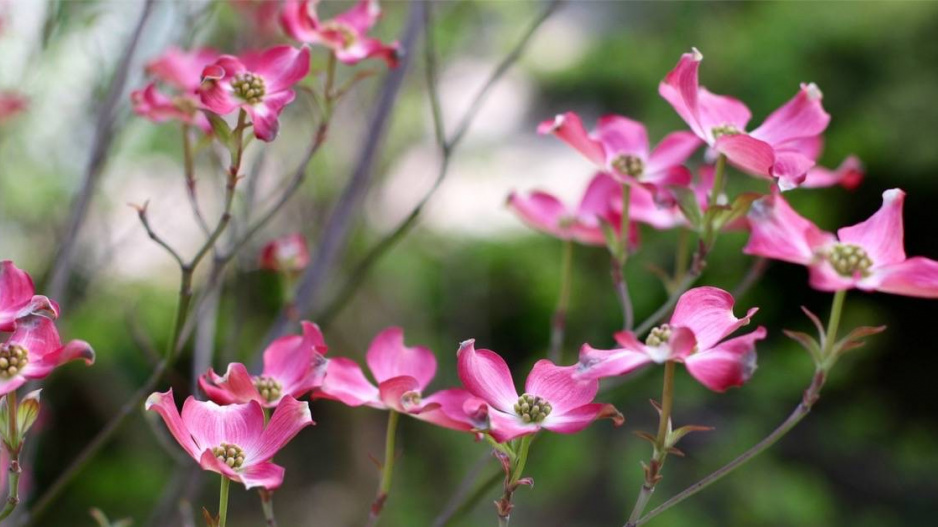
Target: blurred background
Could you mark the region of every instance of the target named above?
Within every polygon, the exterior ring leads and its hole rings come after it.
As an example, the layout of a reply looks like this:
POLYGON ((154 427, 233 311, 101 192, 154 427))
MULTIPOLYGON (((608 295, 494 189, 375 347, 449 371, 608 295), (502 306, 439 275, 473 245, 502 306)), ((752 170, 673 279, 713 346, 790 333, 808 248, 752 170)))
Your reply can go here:
MULTIPOLYGON (((714 92, 734 95, 750 105, 754 125, 795 93, 800 82, 817 82, 832 118, 820 164, 834 168, 850 153, 861 157, 868 174, 858 189, 795 190, 788 197, 795 208, 827 230, 864 220, 879 207, 883 190, 901 186, 906 192, 906 252, 938 259, 938 147, 938 3, 614 2, 573 1, 563 6, 539 28, 520 60, 494 88, 455 153, 446 179, 411 232, 379 261, 341 311, 329 309, 350 272, 370 247, 404 219, 434 182, 440 157, 434 138, 424 73, 423 40, 418 40, 348 232, 309 317, 322 323, 332 354, 361 359, 373 335, 391 324, 405 327, 407 342, 433 348, 441 365, 431 391, 459 384, 454 363, 458 342, 468 338, 507 357, 518 383, 546 349, 560 278, 561 242, 526 229, 503 205, 510 190, 544 189, 574 203, 591 175, 589 163, 559 141, 534 133, 537 122, 573 109, 590 125, 603 113, 621 113, 646 122, 652 141, 686 126, 657 92, 657 84, 692 45, 703 51, 702 82, 714 92)), ((268 4, 191 1, 156 1, 143 28, 116 109, 112 142, 77 243, 60 321, 62 336, 90 341, 99 355, 95 367, 67 366, 44 381, 42 424, 29 441, 26 499, 46 488, 144 380, 169 334, 178 281, 175 263, 148 239, 129 204, 148 202, 152 226, 189 255, 203 239, 186 202, 178 126, 154 124, 130 113, 129 91, 144 86, 143 65, 170 46, 208 45, 230 53, 286 40, 262 18, 268 4)), ((931 330, 938 317, 938 304, 924 300, 853 292, 848 297, 844 327, 886 324, 890 329, 842 361, 811 416, 774 448, 710 489, 649 523, 653 526, 837 526, 928 525, 938 512, 938 393, 934 379, 938 356, 931 330)), ((0 255, 33 274, 41 293, 49 294, 50 271, 89 161, 99 112, 142 9, 142 1, 0 0, 0 91, 25 95, 27 108, 0 123, 0 255)), ((772 262, 759 282, 738 299, 739 310, 759 305, 756 321, 770 329, 759 349, 759 368, 749 385, 722 395, 709 392, 678 369, 675 423, 714 426, 713 432, 693 434, 681 442, 686 458, 670 458, 652 506, 717 468, 762 438, 794 409, 813 372, 810 357, 780 330, 812 331, 802 304, 826 318, 831 296, 811 291, 804 268, 772 262)), ((195 340, 212 350, 214 367, 256 356, 284 299, 276 276, 258 269, 259 247, 275 237, 299 230, 309 241, 313 258, 336 203, 359 164, 387 72, 382 63, 368 62, 339 74, 375 69, 343 102, 303 187, 225 272, 217 304, 217 326, 202 323, 161 390, 174 386, 179 402, 191 389, 195 340)), ((537 487, 518 491, 512 525, 621 526, 633 504, 651 448, 631 432, 656 429, 658 419, 647 399, 660 397, 661 369, 647 368, 603 392, 628 418, 622 429, 603 421, 574 436, 541 434, 526 469, 537 487)), ((62 495, 40 526, 91 526, 88 508, 99 507, 113 519, 132 518, 135 525, 187 525, 187 513, 216 506, 217 478, 201 472, 141 407, 62 495)), ((382 455, 386 414, 327 401, 311 404, 316 426, 304 430, 277 459, 289 470, 275 501, 280 525, 363 525, 379 476, 369 457, 382 455)), ((433 1, 443 116, 451 131, 485 80, 546 5, 535 1, 433 1)), ((499 470, 485 443, 413 420, 401 422, 400 459, 382 525, 431 526, 470 471, 481 484, 499 470)), ((565 359, 572 362, 581 342, 608 348, 622 317, 609 279, 609 254, 602 248, 576 247, 565 359)), ((251 144, 247 154, 251 191, 238 193, 233 233, 273 198, 299 162, 311 134, 315 109, 302 95, 284 114, 281 137, 271 145, 251 144)), ((668 295, 651 268, 671 269, 678 234, 644 228, 640 252, 629 262, 628 276, 639 321, 655 310, 668 295)), ((741 253, 745 233, 722 235, 701 283, 734 289, 752 261, 741 253)), ((210 218, 219 212, 224 173, 210 151, 198 159, 199 192, 210 218)), ((230 526, 262 524, 256 494, 233 485, 230 526)), ((376 35, 391 41, 403 33, 411 3, 387 0, 376 35)), ((496 488, 450 526, 493 525, 496 488)), ((729 193, 765 186, 734 171, 729 180, 729 193)), ((326 15, 346 9, 348 2, 322 2, 326 15)), ((205 272, 198 274, 197 292, 204 295, 205 272)), ((316 48, 313 60, 322 65, 327 52, 316 48)))

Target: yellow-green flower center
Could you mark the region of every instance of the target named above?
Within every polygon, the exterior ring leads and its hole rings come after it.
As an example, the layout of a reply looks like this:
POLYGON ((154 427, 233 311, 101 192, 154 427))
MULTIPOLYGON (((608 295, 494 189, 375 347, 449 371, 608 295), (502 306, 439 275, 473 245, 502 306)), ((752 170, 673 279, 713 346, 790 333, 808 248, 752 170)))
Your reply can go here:
POLYGON ((262 376, 254 377, 254 386, 265 400, 269 402, 273 402, 279 399, 282 393, 282 384, 273 378, 262 376))
POLYGON ((0 348, 0 378, 8 379, 17 375, 29 362, 29 353, 27 349, 17 344, 3 344, 0 348))
POLYGON ((651 330, 645 342, 647 346, 657 347, 669 342, 672 334, 672 329, 668 324, 664 324, 651 330))
POLYGON ((229 443, 222 443, 218 446, 213 448, 212 451, 213 455, 221 462, 225 464, 229 467, 235 469, 239 468, 243 465, 245 458, 243 450, 239 446, 229 443))
POLYGON ((622 154, 614 158, 611 163, 612 167, 618 172, 633 177, 640 177, 644 171, 644 162, 640 157, 622 154))
POLYGON ((828 259, 835 271, 842 276, 847 277, 852 277, 858 272, 863 276, 867 276, 869 268, 874 264, 867 253, 863 248, 856 245, 848 244, 837 244, 832 248, 828 254, 828 259))
POLYGON ((711 129, 714 140, 715 140, 723 136, 736 135, 743 132, 735 126, 731 124, 725 124, 723 125, 715 127, 711 129))
POLYGON ((527 393, 522 395, 514 406, 515 413, 526 423, 540 423, 552 412, 552 406, 548 401, 538 396, 533 396, 527 393))
POLYGON ((266 93, 266 87, 263 78, 250 72, 246 72, 236 76, 230 81, 234 94, 250 104, 255 104, 260 102, 266 93))

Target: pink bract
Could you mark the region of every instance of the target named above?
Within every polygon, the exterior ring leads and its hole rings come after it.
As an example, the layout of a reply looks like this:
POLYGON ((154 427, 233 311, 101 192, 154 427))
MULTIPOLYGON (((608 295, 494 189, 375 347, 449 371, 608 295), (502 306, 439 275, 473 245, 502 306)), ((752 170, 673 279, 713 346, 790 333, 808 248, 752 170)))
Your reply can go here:
POLYGON ((404 344, 403 329, 392 326, 380 332, 373 340, 366 355, 366 361, 377 385, 368 380, 360 366, 350 359, 339 357, 329 359, 325 378, 321 386, 313 394, 313 399, 332 399, 354 407, 364 405, 383 410, 391 410, 407 414, 419 419, 448 428, 464 431, 485 427, 487 409, 481 401, 475 401, 462 390, 445 390, 424 398, 422 394, 435 375, 437 364, 433 351, 421 346, 409 347, 404 344))
POLYGON ((197 126, 208 134, 211 130, 208 120, 200 110, 203 108, 197 92, 201 82, 201 72, 205 66, 215 61, 219 55, 215 50, 205 48, 188 51, 173 47, 146 65, 146 73, 155 80, 142 89, 132 92, 131 96, 134 112, 155 122, 163 122, 174 120, 197 126), (161 91, 158 85, 169 88, 170 96, 161 91))
MULTIPOLYGON (((603 222, 611 227, 621 237, 621 205, 616 212, 613 201, 621 199, 621 185, 606 173, 597 173, 590 182, 576 210, 571 210, 557 198, 546 192, 534 191, 524 196, 513 192, 508 199, 508 206, 514 212, 530 227, 563 240, 573 240, 586 245, 605 245, 606 241, 602 227, 603 222)), ((634 223, 629 232, 630 246, 635 247, 638 243, 638 231, 634 223)))
POLYGON ((661 364, 669 361, 684 363, 691 375, 709 389, 720 392, 732 387, 740 386, 749 380, 756 367, 755 343, 766 336, 763 326, 750 333, 730 339, 726 338, 749 322, 758 309, 753 307, 740 319, 733 314, 734 298, 727 292, 715 287, 698 287, 688 291, 681 296, 668 323, 653 329, 643 343, 631 332, 621 332, 614 335, 619 347, 607 350, 597 349, 587 344, 581 349, 577 375, 581 377, 595 379, 626 374, 651 363, 661 364))
POLYGON ((459 377, 468 392, 489 405, 490 434, 497 442, 503 442, 522 436, 536 433, 543 428, 554 432, 568 434, 577 432, 585 428, 596 419, 606 417, 612 418, 617 425, 622 423, 623 417, 613 406, 592 402, 598 390, 598 380, 575 376, 577 366, 560 367, 548 360, 540 360, 534 366, 526 381, 524 395, 518 395, 509 368, 503 358, 493 351, 474 348, 474 339, 461 343, 457 356, 459 377))
POLYGON ((286 336, 276 339, 268 346, 263 355, 264 368, 260 375, 252 376, 242 363, 231 363, 224 376, 218 376, 213 370, 209 370, 199 378, 199 386, 211 400, 223 405, 256 401, 266 408, 275 408, 284 397, 300 398, 321 385, 326 369, 326 360, 323 355, 328 351, 319 326, 305 320, 302 324, 303 334, 286 336))
POLYGON ((308 247, 305 238, 299 233, 293 233, 273 240, 264 246, 261 254, 260 265, 262 269, 281 272, 294 273, 301 271, 308 265, 310 260, 308 247))
POLYGON ((915 297, 938 298, 938 261, 920 257, 907 258, 904 248, 904 230, 902 215, 905 194, 900 188, 884 191, 882 207, 867 220, 856 225, 839 229, 836 235, 822 230, 793 210, 780 195, 770 195, 754 203, 748 217, 752 234, 743 252, 804 265, 809 268, 811 286, 822 291, 835 291, 855 288, 867 291, 877 291, 915 297))
POLYGON ((220 406, 213 402, 198 401, 191 396, 185 401, 181 415, 176 407, 172 389, 164 393, 154 393, 146 400, 145 409, 156 411, 163 419, 172 435, 183 448, 203 469, 221 474, 231 480, 244 484, 246 488, 262 487, 269 490, 278 488, 282 484, 285 469, 269 461, 304 427, 314 424, 307 404, 287 396, 282 400, 265 425, 264 409, 256 401, 220 406))
POLYGON ((703 55, 695 49, 690 53, 684 54, 676 66, 659 85, 659 94, 668 101, 696 135, 738 168, 756 176, 777 179, 780 189, 786 190, 796 187, 804 181, 806 173, 815 163, 816 155, 806 143, 810 143, 826 129, 830 117, 822 107, 820 90, 814 84, 803 84, 795 97, 767 117, 763 124, 751 132, 745 130, 751 115, 749 109, 741 102, 733 98, 712 93, 698 83, 698 71, 703 55))
POLYGON ((199 92, 202 102, 208 110, 220 115, 227 115, 241 108, 250 116, 256 138, 269 142, 275 139, 279 130, 279 117, 284 107, 295 99, 295 91, 291 88, 306 76, 310 67, 310 53, 308 47, 276 46, 260 52, 250 52, 240 56, 224 55, 203 69, 201 86, 199 92))
POLYGON ((54 319, 58 317, 58 305, 43 295, 36 295, 33 282, 29 274, 15 266, 12 261, 5 260, 0 263, 0 331, 9 332, 15 329, 17 320, 34 314, 41 315, 54 319))
POLYGON ((86 341, 73 340, 63 344, 55 327, 53 320, 41 314, 31 314, 15 320, 15 328, 5 343, 0 346, 0 396, 15 390, 29 381, 42 379, 49 375, 55 368, 71 360, 82 359, 89 365, 93 364, 95 359, 94 351, 86 341))
POLYGON ((683 164, 703 143, 690 132, 677 132, 667 135, 655 148, 651 150, 645 127, 641 123, 619 115, 608 115, 600 118, 594 131, 588 134, 578 114, 567 112, 540 124, 537 131, 541 134, 553 134, 577 150, 602 170, 607 172, 621 182, 630 184, 637 183, 649 185, 653 190, 668 185, 686 186, 692 181, 691 173, 683 164))
POLYGON ((316 10, 319 2, 315 0, 286 0, 281 17, 281 22, 286 33, 295 40, 306 43, 323 45, 331 49, 338 60, 346 64, 354 64, 369 58, 382 58, 392 69, 398 65, 400 49, 397 42, 387 45, 375 38, 368 37, 367 34, 381 16, 381 9, 377 0, 359 0, 354 7, 330 20, 323 21, 319 19, 316 10))

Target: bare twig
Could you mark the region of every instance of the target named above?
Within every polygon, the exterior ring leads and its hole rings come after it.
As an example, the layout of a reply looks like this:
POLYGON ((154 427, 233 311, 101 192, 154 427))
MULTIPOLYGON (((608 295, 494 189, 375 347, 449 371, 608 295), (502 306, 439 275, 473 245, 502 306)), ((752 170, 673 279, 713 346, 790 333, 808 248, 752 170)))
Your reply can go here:
MULTIPOLYGON (((353 270, 338 295, 316 318, 325 324, 340 312, 375 264, 409 232, 427 204, 447 175, 453 151, 464 137, 490 91, 504 75, 519 59, 537 30, 556 10, 564 0, 552 0, 530 25, 518 43, 496 67, 473 99, 468 110, 464 113, 451 137, 446 140, 442 113, 436 87, 436 60, 431 31, 427 33, 427 48, 425 56, 429 99, 434 122, 434 131, 442 156, 436 179, 433 184, 401 224, 388 234, 367 252, 364 258, 353 270)), ((430 23, 425 19, 428 29, 430 23)))
POLYGON ((79 234, 87 215, 92 197, 104 167, 114 136, 114 129, 119 104, 130 73, 130 67, 143 30, 149 19, 155 0, 146 0, 136 25, 130 36, 130 40, 117 66, 106 98, 101 108, 95 128, 92 150, 86 169, 82 186, 72 205, 72 213, 59 245, 59 249, 53 264, 49 288, 50 296, 63 305, 66 301, 66 291, 79 234))

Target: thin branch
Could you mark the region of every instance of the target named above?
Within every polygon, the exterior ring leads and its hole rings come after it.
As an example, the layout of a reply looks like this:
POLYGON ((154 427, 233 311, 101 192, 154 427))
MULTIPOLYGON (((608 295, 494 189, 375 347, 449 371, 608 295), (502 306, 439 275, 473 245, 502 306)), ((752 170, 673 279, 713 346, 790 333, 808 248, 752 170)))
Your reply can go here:
POLYGON ((475 96, 469 107, 460 120, 453 135, 447 140, 436 85, 436 58, 432 33, 429 29, 430 16, 424 19, 427 30, 427 37, 425 57, 429 99, 433 116, 435 136, 442 155, 436 179, 433 184, 407 216, 404 221, 375 245, 355 268, 339 293, 317 318, 324 324, 337 315, 362 283, 375 264, 409 232, 427 204, 446 177, 453 151, 461 142, 489 93, 494 86, 519 59, 537 30, 557 9, 564 0, 552 0, 530 25, 517 44, 492 72, 483 86, 475 96))
POLYGON ((700 241, 698 248, 693 257, 693 261, 690 269, 663 305, 637 327, 635 331, 635 335, 642 335, 650 330, 670 313, 676 304, 681 295, 689 289, 696 281, 702 273, 706 265, 706 258, 708 251, 707 247, 700 241))
POLYGON ((769 266, 770 261, 767 258, 761 257, 754 259, 746 274, 740 282, 732 291, 732 296, 737 299, 743 296, 750 290, 753 285, 759 281, 769 266))
MULTIPOLYGON (((406 26, 401 41, 403 56, 398 67, 386 76, 374 113, 370 120, 359 161, 348 183, 339 198, 328 219, 313 262, 304 272, 296 297, 296 310, 303 316, 313 310, 334 263, 345 246, 352 220, 371 182, 373 165, 376 159, 397 100, 398 95, 410 62, 410 57, 421 28, 426 1, 412 3, 406 26)), ((282 310, 266 337, 268 342, 283 334, 289 325, 289 319, 282 310)))
POLYGON ((81 189, 73 202, 72 213, 64 235, 59 244, 59 249, 52 267, 49 294, 61 304, 65 303, 67 299, 65 295, 71 272, 73 256, 78 242, 78 237, 87 215, 92 197, 103 170, 113 139, 118 107, 123 95, 125 86, 130 73, 130 67, 141 36, 151 14, 155 0, 146 0, 136 25, 130 35, 130 40, 117 66, 95 127, 92 149, 86 169, 81 189))
POLYGON ((803 394, 802 400, 785 421, 778 426, 772 433, 738 457, 706 477, 671 498, 647 514, 637 521, 625 524, 625 527, 637 527, 644 524, 665 511, 691 497, 735 470, 773 445, 788 433, 802 420, 807 416, 813 406, 820 397, 820 393, 825 381, 825 375, 823 371, 817 371, 814 376, 810 385, 803 394))
MULTIPOLYGON (((479 476, 491 457, 490 451, 486 450, 483 454, 473 465, 464 477, 454 493, 447 502, 444 508, 437 517, 433 521, 432 527, 444 527, 449 520, 463 507, 473 490, 473 483, 477 480, 479 476)), ((493 479, 492 488, 501 480, 502 473, 498 471, 493 479)))
POLYGON ((140 220, 149 237, 160 246, 171 256, 172 256, 180 267, 184 267, 186 265, 180 254, 161 237, 155 232, 150 224, 147 213, 148 211, 148 203, 144 203, 144 206, 133 206, 137 211, 140 220))

